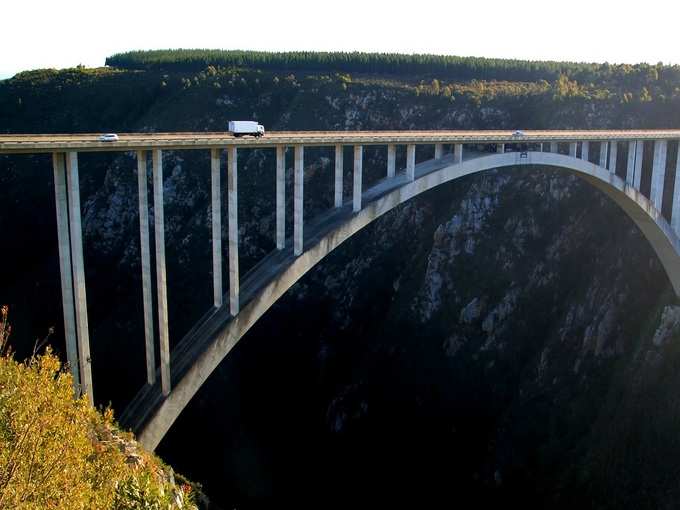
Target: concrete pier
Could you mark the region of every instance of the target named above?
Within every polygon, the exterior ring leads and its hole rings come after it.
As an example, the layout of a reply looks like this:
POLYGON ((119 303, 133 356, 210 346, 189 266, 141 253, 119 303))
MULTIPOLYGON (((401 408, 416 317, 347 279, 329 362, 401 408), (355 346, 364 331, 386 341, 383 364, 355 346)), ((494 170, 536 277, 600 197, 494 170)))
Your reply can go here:
POLYGON ((89 337, 89 332, 84 267, 79 182, 78 161, 76 152, 66 152, 66 170, 68 181, 68 194, 71 248, 76 326, 79 354, 80 378, 82 392, 88 396, 89 401, 93 404, 93 395, 89 337))
POLYGON ((641 187, 641 180, 643 163, 644 151, 644 141, 641 140, 636 143, 635 160, 635 167, 634 172, 633 185, 635 189, 639 191, 641 187))
POLYGON ((609 144, 606 142, 600 142, 600 166, 603 168, 607 168, 607 157, 609 154, 609 144))
POLYGON ((626 173, 626 183, 632 186, 634 181, 636 152, 637 141, 629 141, 628 146, 628 151, 626 173))
POLYGON ((505 144, 496 144, 496 152, 500 154, 501 154, 505 152, 505 144))
POLYGON ((581 159, 586 160, 584 161, 589 161, 589 156, 590 156, 589 152, 589 148, 590 146, 588 141, 584 141, 581 145, 581 159))
POLYGON ((569 144, 569 156, 576 158, 577 156, 577 143, 573 142, 569 144))
POLYGON ((454 147, 454 164, 458 164, 462 163, 463 159, 463 145, 461 144, 455 144, 454 147))
POLYGON ((616 173, 617 166, 618 148, 618 141, 612 140, 609 145, 610 149, 609 160, 609 164, 608 168, 611 173, 616 173))
POLYGON ((62 301, 67 359, 77 395, 81 392, 80 381, 80 372, 78 356, 78 348, 76 332, 71 258, 66 178, 64 153, 53 153, 53 165, 58 242, 62 297, 62 301))
POLYGON ((413 181, 415 178, 415 145, 410 143, 407 147, 407 153, 406 174, 409 181, 413 181))
POLYGON ((657 210, 661 211, 663 198, 665 175, 667 155, 667 142, 664 140, 658 140, 654 142, 654 154, 651 183, 650 196, 650 200, 657 210))
POLYGON ((285 161, 286 147, 279 144, 276 148, 276 245, 278 250, 284 249, 285 245, 285 161))
POLYGON ((354 148, 353 186, 353 212, 358 212, 361 210, 362 190, 362 175, 363 169, 362 165, 363 153, 363 147, 357 144, 354 148))
POLYGON ((238 222, 238 155, 236 146, 230 146, 228 151, 227 172, 228 216, 228 243, 229 275, 229 296, 230 312, 232 316, 236 316, 240 309, 239 241, 238 222))
POLYGON ((154 201, 154 225, 156 256, 156 273, 158 308, 161 383, 163 396, 167 396, 171 391, 169 337, 168 324, 167 301, 166 265, 165 256, 164 221, 163 180, 162 151, 156 148, 152 154, 154 201))
POLYGON ((154 338, 154 317, 151 274, 148 203, 148 184, 147 151, 137 151, 137 166, 140 236, 140 252, 142 276, 143 309, 144 317, 145 345, 147 377, 147 382, 150 386, 155 383, 156 377, 154 338))
POLYGON ((550 143, 550 152, 553 153, 558 153, 558 142, 553 141, 551 142, 550 143))
POLYGON ((435 144, 435 150, 434 159, 436 160, 440 160, 443 156, 443 144, 435 144))
POLYGON ((335 168, 334 191, 334 204, 336 208, 341 208, 343 201, 343 178, 344 164, 343 145, 335 145, 335 168))
POLYGON ((219 308, 222 304, 223 298, 222 275, 222 238, 221 215, 221 190, 220 167, 220 149, 211 149, 211 215, 212 237, 213 275, 214 308, 219 308))
POLYGON ((396 173, 396 145, 391 144, 387 146, 387 178, 394 177, 396 173))
POLYGON ((387 146, 387 177, 394 177, 396 173, 397 169, 397 146, 392 144, 387 146))
POLYGON ((300 145, 295 145, 294 180, 294 254, 297 256, 302 255, 304 242, 303 225, 303 212, 304 170, 304 147, 300 145))
POLYGON ((599 167, 600 166, 603 168, 607 168, 608 150, 609 146, 607 142, 600 142, 599 167))
POLYGON ((680 237, 680 200, 676 197, 680 197, 680 140, 678 144, 677 156, 675 166, 675 174, 673 195, 674 199, 672 203, 671 224, 672 229, 676 235, 680 237))

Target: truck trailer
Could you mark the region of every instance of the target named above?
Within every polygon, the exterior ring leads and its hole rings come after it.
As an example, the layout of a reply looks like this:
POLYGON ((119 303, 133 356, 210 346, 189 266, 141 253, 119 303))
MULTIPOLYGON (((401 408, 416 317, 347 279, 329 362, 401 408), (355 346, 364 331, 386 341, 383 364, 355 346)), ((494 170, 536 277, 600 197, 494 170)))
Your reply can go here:
POLYGON ((264 136, 265 130, 263 126, 254 121, 229 121, 228 126, 228 131, 233 134, 234 137, 240 137, 245 135, 249 135, 253 136, 258 137, 264 136))

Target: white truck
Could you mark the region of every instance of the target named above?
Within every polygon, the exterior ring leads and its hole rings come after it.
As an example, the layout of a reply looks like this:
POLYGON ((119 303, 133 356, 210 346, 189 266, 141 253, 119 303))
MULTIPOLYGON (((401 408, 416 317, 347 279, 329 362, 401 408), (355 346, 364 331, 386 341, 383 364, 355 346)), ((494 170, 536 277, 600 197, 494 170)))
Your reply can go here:
POLYGON ((263 126, 254 121, 229 121, 228 126, 228 131, 233 134, 234 137, 240 137, 246 135, 251 135, 259 138, 265 134, 265 130, 263 126))

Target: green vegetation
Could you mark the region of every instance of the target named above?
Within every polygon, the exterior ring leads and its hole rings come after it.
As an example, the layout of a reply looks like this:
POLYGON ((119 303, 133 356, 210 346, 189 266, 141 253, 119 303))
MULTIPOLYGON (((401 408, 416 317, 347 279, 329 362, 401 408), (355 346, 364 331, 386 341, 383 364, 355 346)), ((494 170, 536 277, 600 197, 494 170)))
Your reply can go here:
POLYGON ((580 64, 553 62, 533 62, 527 61, 419 54, 370 53, 358 52, 270 52, 231 50, 189 49, 169 49, 149 51, 134 51, 114 55, 106 59, 106 65, 131 69, 168 69, 201 70, 207 66, 246 67, 286 71, 341 72, 376 74, 429 74, 462 80, 472 79, 534 81, 542 79, 551 80, 563 73, 585 73, 597 70, 597 64, 580 64))
POLYGON ((405 54, 346 52, 267 52, 232 50, 188 49, 167 49, 169 50, 137 51, 116 54, 106 59, 106 65, 126 69, 201 71, 208 66, 251 68, 288 72, 338 72, 379 75, 385 74, 404 77, 427 76, 456 81, 482 80, 487 81, 555 81, 563 77, 583 83, 592 83, 604 86, 622 85, 626 82, 638 84, 665 81, 674 88, 680 86, 680 66, 671 66, 642 64, 634 65, 621 65, 544 61, 532 61, 423 54, 405 54))
MULTIPOLYGON (((92 69, 36 70, 22 73, 0 83, 0 132, 82 132, 158 130, 223 130, 226 120, 237 117, 250 118, 254 116, 271 129, 307 129, 321 117, 334 116, 328 128, 349 130, 343 110, 356 108, 356 97, 370 98, 374 118, 382 117, 387 124, 362 127, 378 130, 400 122, 395 105, 417 104, 423 111, 418 128, 469 128, 465 123, 436 121, 445 110, 462 112, 456 118, 472 122, 486 106, 493 111, 505 111, 526 129, 587 128, 661 128, 674 126, 680 111, 680 67, 657 64, 622 65, 537 62, 424 55, 296 52, 292 53, 204 50, 164 50, 113 55, 106 61, 112 67, 92 69), (325 98, 333 98, 333 112, 325 98)), ((507 128, 496 120, 487 127, 507 128)))
POLYGON ((64 370, 59 360, 48 347, 44 354, 35 354, 25 362, 15 361, 7 343, 10 331, 7 321, 7 307, 0 310, 0 509, 28 510, 33 509, 162 509, 195 508, 192 487, 187 484, 178 487, 170 470, 154 456, 142 450, 130 435, 117 429, 110 408, 101 413, 88 404, 86 397, 74 399, 70 372, 64 370))

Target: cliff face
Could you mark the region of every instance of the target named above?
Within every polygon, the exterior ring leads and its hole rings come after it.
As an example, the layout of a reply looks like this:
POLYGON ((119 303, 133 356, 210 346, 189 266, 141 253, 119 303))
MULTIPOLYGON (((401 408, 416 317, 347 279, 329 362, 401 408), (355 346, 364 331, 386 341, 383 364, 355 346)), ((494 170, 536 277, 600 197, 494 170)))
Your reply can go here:
MULTIPOLYGON (((361 495, 397 503, 410 496, 454 503, 518 502, 527 507, 672 508, 677 500, 677 403, 680 313, 662 268, 646 241, 618 207, 585 183, 556 169, 505 169, 468 177, 427 193, 383 217, 342 246, 302 280, 250 333, 213 375, 162 443, 160 453, 177 468, 203 483, 211 498, 228 506, 320 501, 322 506, 353 502, 361 495)), ((547 102, 543 96, 501 97, 480 102, 420 95, 390 84, 360 83, 330 88, 326 80, 288 79, 288 84, 252 91, 239 85, 150 96, 137 115, 120 116, 101 111, 108 130, 220 130, 234 115, 261 119, 269 129, 368 129, 629 127, 654 124, 653 117, 606 102, 547 102)), ((96 396, 120 409, 144 380, 135 162, 129 154, 110 156, 81 155, 85 244, 96 396)), ((209 185, 209 155, 187 151, 165 153, 165 193, 171 335, 176 341, 211 304, 209 185)), ((50 184, 45 159, 0 159, 11 200, 2 204, 3 231, 20 249, 2 254, 4 267, 20 267, 2 298, 51 302, 45 322, 59 322, 59 293, 50 184), (38 226, 45 248, 30 267, 21 252, 33 252, 37 242, 8 220, 22 214, 38 226), (45 204, 47 220, 38 220, 32 209, 37 200, 45 204), (37 284, 48 291, 23 291, 37 284)), ((274 246, 274 154, 240 150, 239 213, 243 273, 274 246)), ((333 157, 329 149, 306 150, 305 216, 331 206, 333 157)), ((384 172, 384 150, 367 148, 365 167, 367 185, 384 172)), ((81 104, 67 105, 82 126, 93 130, 81 104)), ((14 131, 31 124, 18 114, 14 131)), ((419 161, 432 156, 425 147, 417 152, 419 161)), ((351 171, 347 166, 345 189, 350 189, 351 171)), ((68 132, 68 121, 53 127, 68 132)))

